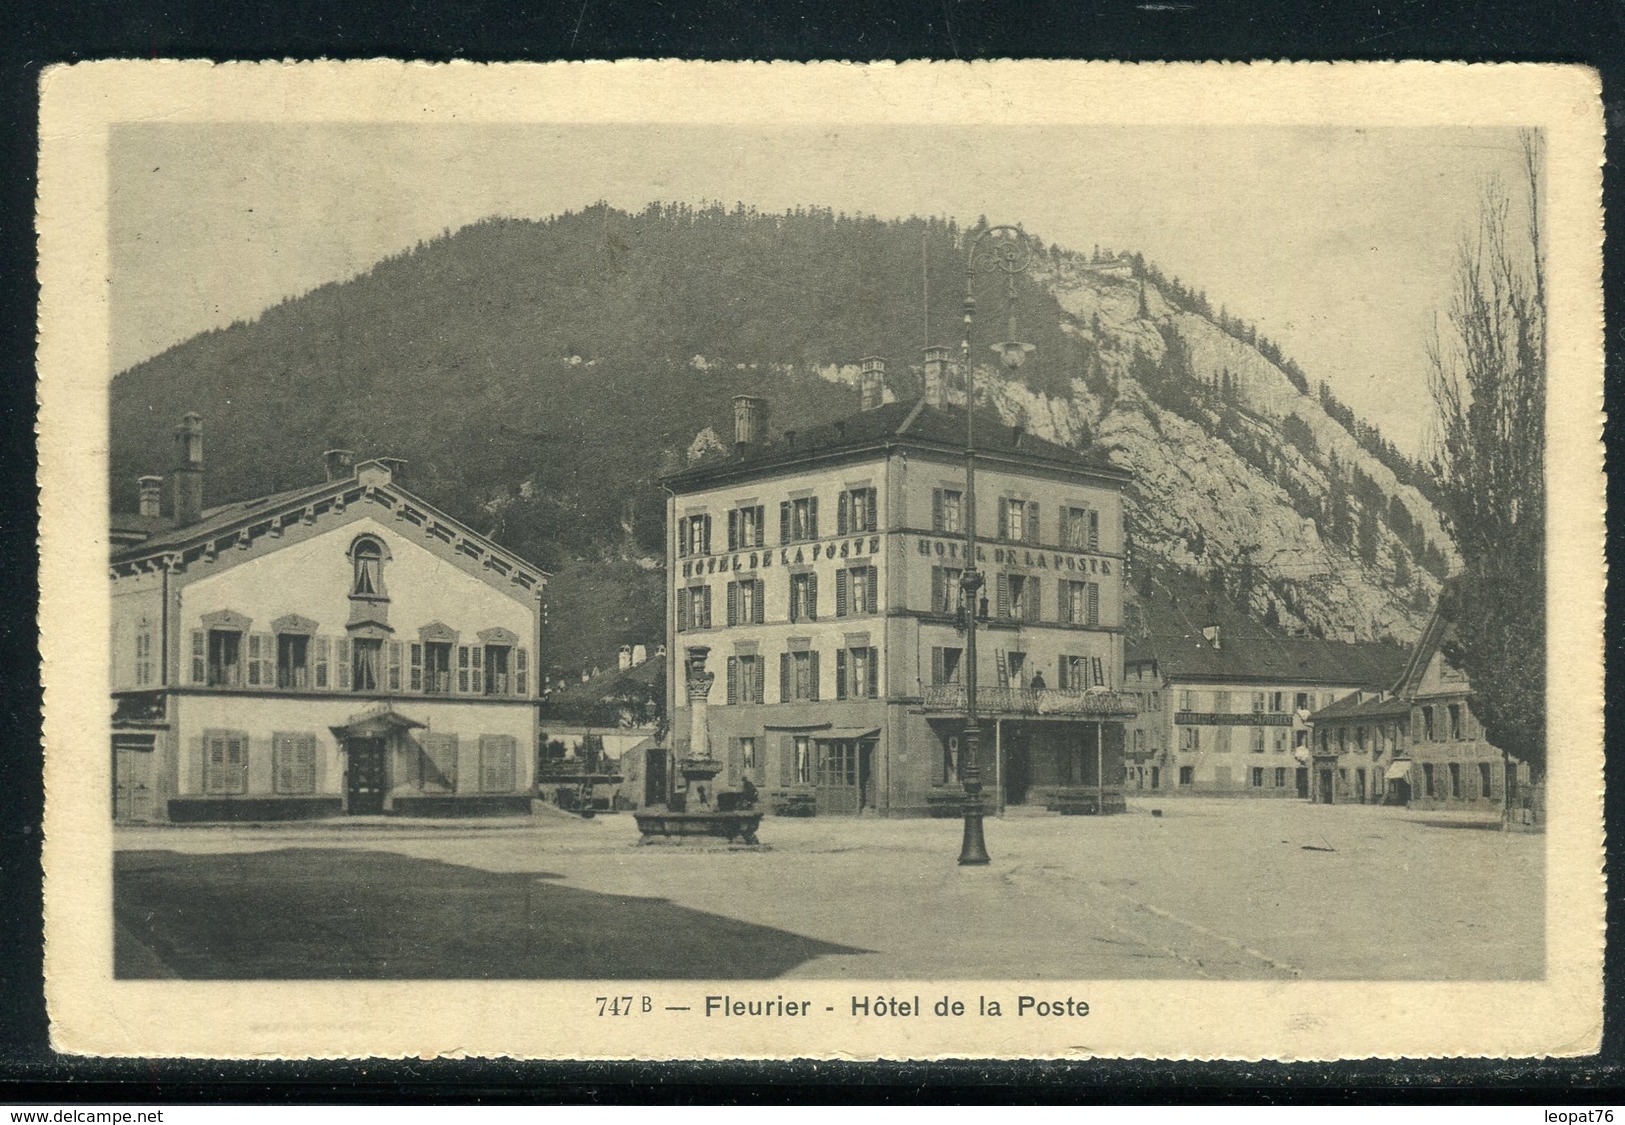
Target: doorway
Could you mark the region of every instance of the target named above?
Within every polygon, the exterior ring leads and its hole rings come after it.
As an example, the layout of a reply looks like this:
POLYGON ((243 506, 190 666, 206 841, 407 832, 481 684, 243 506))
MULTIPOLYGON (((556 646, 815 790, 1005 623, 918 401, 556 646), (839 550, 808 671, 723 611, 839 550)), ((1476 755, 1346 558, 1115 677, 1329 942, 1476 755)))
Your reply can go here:
POLYGON ((644 807, 663 805, 668 802, 668 751, 664 748, 655 747, 646 750, 644 807))
POLYGON ((861 792, 859 776, 859 742, 848 739, 819 740, 816 743, 818 750, 816 789, 817 810, 819 814, 856 814, 861 808, 861 792))
POLYGON ((1320 769, 1318 773, 1319 789, 1319 799, 1322 804, 1334 804, 1334 774, 1332 769, 1320 769))
POLYGON ((385 740, 377 738, 347 740, 346 747, 348 760, 347 779, 347 813, 351 815, 379 815, 383 813, 386 788, 385 740))
POLYGON ((114 735, 112 739, 114 758, 114 817, 121 821, 147 821, 153 818, 154 794, 152 782, 155 737, 151 735, 114 735))
POLYGON ((1366 771, 1363 767, 1356 769, 1356 801, 1359 803, 1366 803, 1367 799, 1366 786, 1366 771))
POLYGON ((1310 795, 1309 788, 1309 771, 1307 767, 1297 767, 1295 773, 1296 792, 1299 799, 1308 800, 1310 795))
POLYGON ((862 741, 858 745, 859 812, 875 810, 875 797, 873 775, 873 757, 874 743, 870 741, 862 741))
POLYGON ((1025 805, 1030 784, 1031 772, 1029 752, 1029 740, 1027 735, 1007 726, 1003 739, 1005 802, 1009 805, 1025 805))

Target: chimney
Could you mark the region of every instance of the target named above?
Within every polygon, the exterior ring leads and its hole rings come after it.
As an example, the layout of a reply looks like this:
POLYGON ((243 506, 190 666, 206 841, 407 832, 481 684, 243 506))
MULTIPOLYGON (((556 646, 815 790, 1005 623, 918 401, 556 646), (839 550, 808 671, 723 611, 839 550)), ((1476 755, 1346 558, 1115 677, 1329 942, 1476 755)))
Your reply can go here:
POLYGON ((382 456, 375 459, 390 473, 391 483, 400 484, 405 481, 408 460, 403 458, 390 456, 382 456))
POLYGON ((924 385, 924 398, 928 406, 940 408, 948 405, 947 392, 948 348, 940 346, 928 346, 924 351, 923 381, 924 385))
POLYGON ((759 447, 765 443, 768 417, 768 404, 766 399, 747 395, 738 395, 733 397, 734 411, 735 447, 740 452, 750 448, 759 447))
POLYGON ((631 645, 623 645, 619 647, 618 658, 618 670, 623 672, 629 670, 633 665, 631 645))
POLYGON ((641 644, 632 646, 631 661, 633 667, 639 666, 647 662, 648 656, 647 646, 641 644))
POLYGON ((881 406, 884 400, 884 360, 879 357, 872 356, 861 359, 860 384, 860 410, 865 411, 874 410, 881 406))
POLYGON ((331 449, 324 452, 323 456, 326 475, 326 480, 330 482, 349 477, 354 475, 354 451, 344 449, 331 449))
POLYGON ((144 517, 156 517, 160 515, 161 509, 162 477, 154 475, 138 476, 139 514, 144 517))
POLYGON ((1210 643, 1212 648, 1216 650, 1222 649, 1221 636, 1220 628, 1217 624, 1203 628, 1202 633, 1205 639, 1210 643))
POLYGON ((176 527, 185 527, 196 523, 201 517, 203 505, 203 470, 202 419, 197 413, 187 413, 175 431, 176 461, 171 477, 172 491, 172 511, 176 527))

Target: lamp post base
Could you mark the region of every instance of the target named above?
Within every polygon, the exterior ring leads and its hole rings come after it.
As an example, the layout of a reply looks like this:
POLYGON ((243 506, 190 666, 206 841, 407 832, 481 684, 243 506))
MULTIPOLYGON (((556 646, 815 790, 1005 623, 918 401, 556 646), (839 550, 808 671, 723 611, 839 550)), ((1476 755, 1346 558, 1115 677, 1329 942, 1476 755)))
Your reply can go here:
POLYGON ((962 846, 958 862, 959 866, 977 866, 990 864, 990 858, 986 848, 983 829, 984 812, 980 795, 967 795, 965 801, 962 846))

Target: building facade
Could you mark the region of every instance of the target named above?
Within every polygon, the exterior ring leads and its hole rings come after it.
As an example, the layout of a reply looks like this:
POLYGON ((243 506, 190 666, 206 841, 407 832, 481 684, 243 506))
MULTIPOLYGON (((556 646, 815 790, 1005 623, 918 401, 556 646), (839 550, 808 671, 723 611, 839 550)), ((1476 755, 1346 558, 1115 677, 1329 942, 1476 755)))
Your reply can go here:
MULTIPOLYGON (((745 778, 772 800, 809 802, 821 813, 923 814, 958 799, 965 701, 964 632, 959 581, 965 565, 965 413, 943 401, 945 349, 927 350, 925 398, 884 404, 882 361, 864 360, 858 414, 768 443, 765 401, 736 398, 733 453, 669 477, 670 591, 667 652, 709 645, 715 682, 708 700, 713 754, 729 763, 725 781, 737 788, 745 778)), ((1103 460, 977 416, 977 565, 986 576, 978 639, 983 778, 996 802, 1040 802, 1067 788, 1092 788, 1102 801, 1119 794, 1126 701, 1117 691, 1122 660, 1123 488, 1129 477, 1103 460)), ((684 660, 671 659, 667 695, 679 757, 688 752, 684 660)))
POLYGON ((1502 809, 1509 798, 1514 809, 1528 809, 1532 797, 1527 766, 1512 760, 1487 740, 1469 705, 1472 692, 1467 676, 1446 657, 1442 646, 1451 634, 1448 619, 1437 609, 1401 672, 1388 689, 1337 703, 1312 715, 1315 781, 1314 800, 1323 803, 1375 801, 1424 809, 1502 809))
POLYGON ((147 477, 139 515, 113 517, 111 669, 114 812, 119 819, 160 821, 274 819, 353 814, 529 811, 536 759, 536 667, 546 575, 409 494, 397 480, 403 462, 379 459, 356 465, 343 450, 328 454, 328 480, 316 486, 204 510, 201 422, 189 415, 179 432, 172 515, 164 516, 147 477))
POLYGON ((1129 787, 1185 794, 1309 799, 1311 795, 1310 715, 1364 687, 1392 680, 1405 657, 1404 650, 1388 645, 1331 642, 1319 639, 1230 634, 1211 629, 1155 635, 1134 645, 1125 670, 1125 688, 1138 696, 1143 706, 1130 729, 1129 756, 1136 770, 1129 787))

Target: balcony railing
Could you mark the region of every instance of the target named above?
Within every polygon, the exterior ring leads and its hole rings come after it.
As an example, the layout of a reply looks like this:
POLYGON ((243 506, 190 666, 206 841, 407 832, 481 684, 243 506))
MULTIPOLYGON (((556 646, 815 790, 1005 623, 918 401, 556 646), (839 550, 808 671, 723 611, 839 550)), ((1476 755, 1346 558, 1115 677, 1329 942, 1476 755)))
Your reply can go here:
MULTIPOLYGON (((1049 689, 1036 691, 1018 688, 978 686, 977 694, 978 712, 988 714, 1091 716, 1120 716, 1138 713, 1133 695, 1102 689, 1078 690, 1049 689)), ((926 685, 923 697, 924 710, 962 712, 966 709, 965 690, 962 685, 926 685)))

